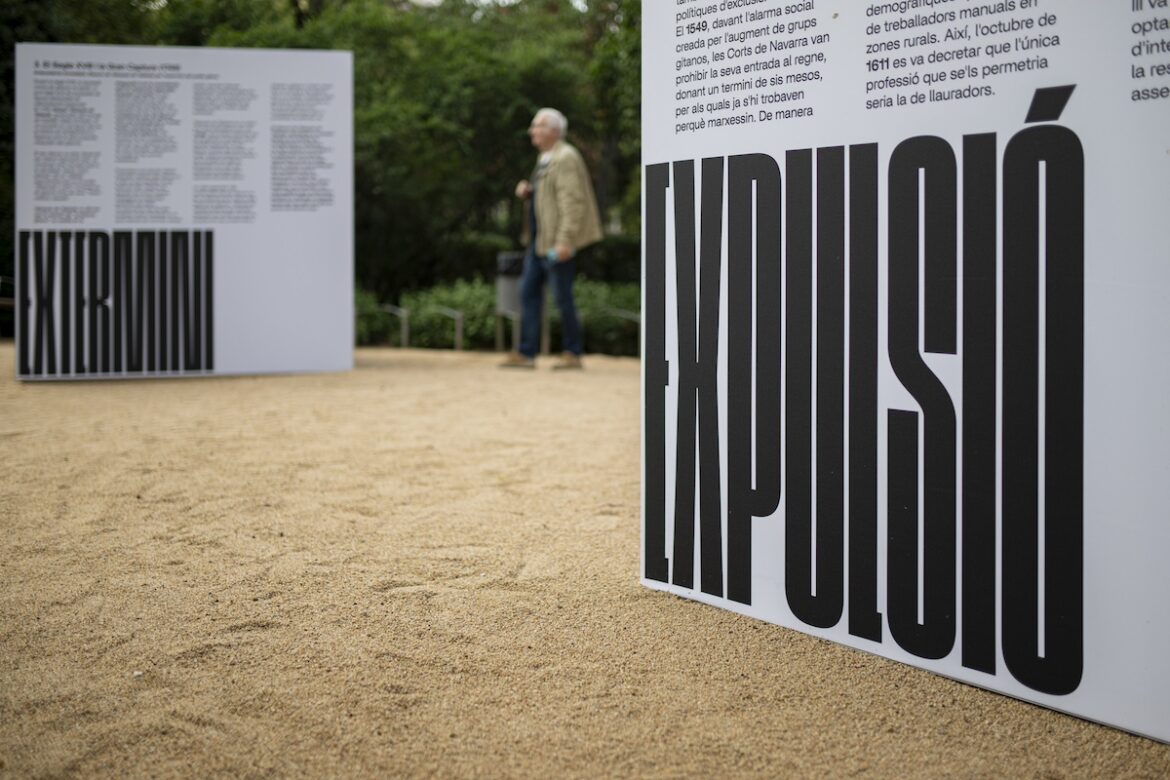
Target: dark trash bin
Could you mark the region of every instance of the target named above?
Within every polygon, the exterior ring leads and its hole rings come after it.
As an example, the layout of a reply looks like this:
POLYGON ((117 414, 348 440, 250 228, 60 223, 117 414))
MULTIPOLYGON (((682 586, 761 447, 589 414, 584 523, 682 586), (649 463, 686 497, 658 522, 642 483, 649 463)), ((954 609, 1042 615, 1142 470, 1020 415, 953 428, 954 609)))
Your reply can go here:
POLYGON ((512 348, 516 349, 518 345, 521 312, 520 289, 520 282, 525 256, 524 251, 505 251, 497 253, 497 272, 495 284, 496 298, 495 308, 496 326, 496 349, 501 352, 504 348, 504 335, 503 320, 508 317, 512 322, 512 348))
POLYGON ((525 252, 521 251, 502 251, 497 254, 497 274, 505 276, 518 276, 522 275, 525 252))

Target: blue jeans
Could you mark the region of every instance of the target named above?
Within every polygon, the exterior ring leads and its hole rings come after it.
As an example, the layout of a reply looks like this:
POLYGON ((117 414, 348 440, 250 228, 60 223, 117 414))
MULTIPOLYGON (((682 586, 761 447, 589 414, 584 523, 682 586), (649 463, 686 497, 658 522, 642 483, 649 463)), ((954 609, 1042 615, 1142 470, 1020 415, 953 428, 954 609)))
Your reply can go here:
POLYGON ((527 357, 535 357, 539 350, 545 281, 550 276, 556 303, 561 313, 563 350, 576 355, 582 355, 582 344, 581 331, 572 291, 576 261, 572 259, 554 264, 550 269, 546 261, 535 256, 533 247, 529 246, 525 259, 520 284, 522 310, 519 352, 527 357))

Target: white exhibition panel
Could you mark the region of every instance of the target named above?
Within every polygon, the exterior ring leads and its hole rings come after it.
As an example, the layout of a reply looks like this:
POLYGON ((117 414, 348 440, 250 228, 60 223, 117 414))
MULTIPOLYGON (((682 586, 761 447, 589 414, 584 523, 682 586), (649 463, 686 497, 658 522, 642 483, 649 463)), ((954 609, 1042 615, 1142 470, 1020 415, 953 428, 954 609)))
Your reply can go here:
POLYGON ((645 5, 643 23, 644 331, 643 584, 799 630, 1012 696, 1165 741, 1170 740, 1170 352, 1170 13, 1163 0, 858 0, 673 0, 645 5))
POLYGON ((16 170, 17 376, 22 379, 102 378, 347 370, 353 366, 353 206, 352 55, 348 52, 34 44, 16 45, 16 170))

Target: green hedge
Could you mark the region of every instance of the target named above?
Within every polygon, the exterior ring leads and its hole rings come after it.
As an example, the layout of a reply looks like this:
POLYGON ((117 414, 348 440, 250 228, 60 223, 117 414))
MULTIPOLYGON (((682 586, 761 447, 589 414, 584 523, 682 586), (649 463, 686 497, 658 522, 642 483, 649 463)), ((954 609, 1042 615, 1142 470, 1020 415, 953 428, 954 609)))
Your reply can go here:
MULTIPOLYGON (((400 306, 410 311, 410 347, 451 348, 454 343, 454 320, 436 311, 440 307, 462 311, 464 315, 464 349, 491 350, 495 345, 495 283, 474 278, 402 295, 400 306)), ((583 320, 585 352, 618 355, 638 355, 639 329, 637 323, 612 314, 609 309, 620 309, 636 313, 640 311, 640 291, 637 283, 603 283, 581 277, 574 286, 575 299, 583 320)), ((381 310, 374 294, 358 289, 355 300, 356 322, 356 340, 359 345, 382 344, 400 345, 400 324, 397 318, 381 310)), ((554 351, 561 344, 559 315, 552 301, 551 337, 554 351)), ((510 340, 510 325, 505 321, 506 338, 510 340)))
MULTIPOLYGON (((636 283, 605 283, 582 278, 574 285, 574 297, 583 320, 585 352, 615 355, 639 355, 639 339, 640 329, 638 323, 613 315, 606 310, 619 309, 635 313, 640 313, 640 285, 636 283)), ((560 344, 560 324, 555 305, 553 303, 552 334, 552 349, 557 350, 560 344)))
POLYGON ((464 349, 490 349, 494 347, 495 327, 493 317, 495 298, 493 286, 479 279, 470 281, 462 280, 403 295, 400 305, 410 311, 410 347, 449 348, 454 345, 454 323, 451 318, 435 311, 436 306, 462 311, 464 315, 464 349))
POLYGON ((391 332, 397 340, 397 324, 389 313, 380 310, 376 296, 372 292, 358 288, 355 292, 355 340, 357 345, 365 345, 390 343, 391 332))

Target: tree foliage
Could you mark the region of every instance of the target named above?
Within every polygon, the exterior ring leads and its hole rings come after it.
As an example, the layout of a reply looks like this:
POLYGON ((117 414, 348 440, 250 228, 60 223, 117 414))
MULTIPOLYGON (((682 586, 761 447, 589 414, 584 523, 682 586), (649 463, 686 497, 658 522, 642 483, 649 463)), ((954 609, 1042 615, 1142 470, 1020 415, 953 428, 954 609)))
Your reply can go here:
MULTIPOLYGON (((448 0, 430 7, 403 0, 9 0, 4 4, 6 47, 18 40, 279 48, 345 49, 354 52, 354 130, 356 266, 357 283, 385 302, 399 299, 402 293, 461 278, 492 275, 496 251, 516 247, 522 209, 511 195, 516 181, 528 175, 535 157, 525 132, 534 110, 546 105, 560 108, 570 119, 569 139, 581 149, 593 172, 604 214, 628 236, 637 236, 639 204, 640 2, 636 0, 591 0, 582 10, 569 0, 448 0)), ((5 66, 0 119, 5 154, 0 185, 0 217, 12 236, 12 62, 5 66)), ((603 251, 609 267, 621 253, 635 269, 616 268, 615 279, 636 276, 637 251, 626 239, 603 251)), ((12 273, 12 246, 4 241, 0 273, 12 273)))

